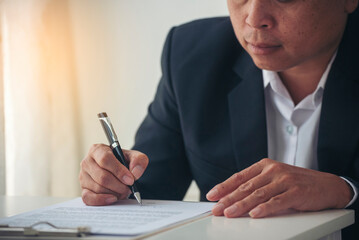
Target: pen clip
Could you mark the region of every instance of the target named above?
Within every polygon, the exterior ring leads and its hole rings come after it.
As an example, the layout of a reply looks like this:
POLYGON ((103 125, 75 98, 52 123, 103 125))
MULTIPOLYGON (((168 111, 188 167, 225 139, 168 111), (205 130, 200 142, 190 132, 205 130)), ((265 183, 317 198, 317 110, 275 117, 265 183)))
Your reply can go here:
POLYGON ((114 130, 110 120, 106 113, 101 113, 97 115, 103 128, 105 132, 107 137, 110 144, 111 145, 116 142, 118 142, 118 139, 116 134, 114 130))

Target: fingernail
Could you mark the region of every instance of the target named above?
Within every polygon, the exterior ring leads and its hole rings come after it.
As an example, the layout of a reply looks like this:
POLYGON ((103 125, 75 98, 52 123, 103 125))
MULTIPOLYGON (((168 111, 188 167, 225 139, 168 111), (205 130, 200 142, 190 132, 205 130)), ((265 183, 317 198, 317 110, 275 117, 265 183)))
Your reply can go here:
POLYGON ((212 189, 211 191, 207 193, 207 199, 211 198, 215 198, 218 194, 218 190, 216 189, 212 189))
POLYGON ((122 178, 124 183, 127 185, 132 185, 133 183, 133 178, 131 176, 127 175, 124 175, 126 176, 122 176, 124 177, 122 178))
POLYGON ((142 174, 144 170, 143 167, 142 167, 139 165, 135 166, 132 170, 132 174, 134 175, 135 179, 138 179, 142 174))
POLYGON ((117 201, 117 197, 113 196, 111 197, 110 197, 106 199, 105 200, 106 204, 110 204, 116 202, 117 201))
POLYGON ((256 217, 260 216, 260 215, 262 211, 260 207, 256 207, 258 208, 255 208, 249 212, 249 215, 252 217, 256 217))
POLYGON ((216 214, 222 214, 225 207, 223 203, 220 203, 216 204, 212 210, 213 213, 216 214))
POLYGON ((225 210, 225 213, 230 216, 233 215, 235 215, 237 213, 238 207, 235 205, 234 205, 230 207, 225 210))

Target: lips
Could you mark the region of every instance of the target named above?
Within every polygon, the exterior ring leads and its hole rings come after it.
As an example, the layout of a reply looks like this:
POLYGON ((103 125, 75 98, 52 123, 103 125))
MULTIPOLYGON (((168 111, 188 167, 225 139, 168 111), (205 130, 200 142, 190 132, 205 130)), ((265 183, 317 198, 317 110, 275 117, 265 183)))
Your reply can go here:
POLYGON ((250 53, 252 53, 256 55, 266 55, 271 54, 280 49, 281 47, 281 45, 277 44, 259 43, 251 43, 247 42, 247 47, 250 53))

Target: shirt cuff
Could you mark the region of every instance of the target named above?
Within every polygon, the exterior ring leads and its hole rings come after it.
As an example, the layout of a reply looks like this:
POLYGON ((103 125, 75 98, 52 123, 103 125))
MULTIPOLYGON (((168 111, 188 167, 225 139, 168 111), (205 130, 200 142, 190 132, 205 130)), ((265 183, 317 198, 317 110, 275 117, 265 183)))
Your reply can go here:
POLYGON ((354 195, 352 199, 345 207, 346 208, 350 206, 357 200, 358 196, 358 190, 356 186, 350 181, 344 177, 340 177, 344 180, 350 185, 354 193, 354 195))

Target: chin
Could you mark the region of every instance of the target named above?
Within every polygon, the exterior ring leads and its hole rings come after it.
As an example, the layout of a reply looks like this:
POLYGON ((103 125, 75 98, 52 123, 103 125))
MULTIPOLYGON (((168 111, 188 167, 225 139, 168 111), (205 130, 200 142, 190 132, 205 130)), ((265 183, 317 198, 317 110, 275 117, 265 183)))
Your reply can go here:
POLYGON ((278 72, 283 70, 284 69, 286 68, 284 66, 280 64, 276 64, 272 62, 273 63, 267 62, 258 62, 254 61, 255 65, 259 68, 263 70, 274 71, 278 72))
POLYGON ((279 72, 283 71, 292 67, 289 61, 280 60, 280 59, 273 57, 268 58, 264 59, 264 58, 259 59, 255 57, 255 58, 252 57, 253 60, 255 65, 259 68, 263 70, 265 70, 279 72))
POLYGON ((265 55, 257 55, 250 52, 248 52, 252 59, 255 65, 259 68, 263 70, 266 70, 280 72, 292 67, 293 60, 292 62, 291 59, 286 56, 284 56, 278 52, 276 53, 265 55))

